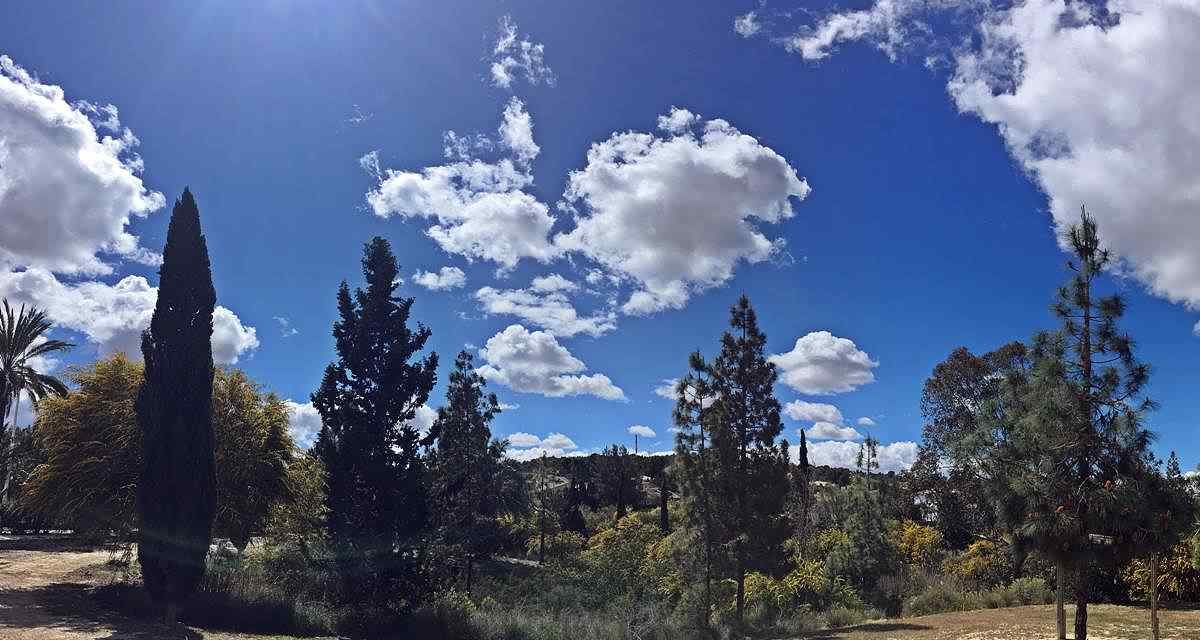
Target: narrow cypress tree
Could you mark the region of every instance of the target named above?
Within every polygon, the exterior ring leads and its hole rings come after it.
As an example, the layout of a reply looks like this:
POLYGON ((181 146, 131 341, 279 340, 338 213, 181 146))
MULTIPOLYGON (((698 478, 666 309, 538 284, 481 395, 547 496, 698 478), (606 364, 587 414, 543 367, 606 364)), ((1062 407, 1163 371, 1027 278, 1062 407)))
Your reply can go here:
POLYGON ((778 373, 774 365, 768 361, 765 351, 766 337, 758 327, 756 315, 747 297, 743 295, 731 309, 729 330, 722 337, 722 350, 709 366, 715 398, 713 404, 721 418, 713 422, 712 443, 715 459, 717 507, 723 546, 731 551, 732 575, 737 585, 736 612, 738 620, 743 619, 745 600, 745 576, 752 569, 773 570, 783 554, 779 551, 787 531, 784 509, 788 490, 787 442, 775 443, 782 430, 781 408, 773 392, 778 373))
POLYGON ((338 360, 327 366, 320 388, 311 398, 323 421, 314 449, 328 471, 328 533, 338 553, 347 596, 379 602, 392 602, 403 608, 413 605, 427 592, 421 547, 427 524, 426 465, 420 453, 423 438, 411 422, 417 409, 425 403, 436 380, 437 354, 414 361, 432 333, 422 324, 415 331, 408 326, 413 299, 394 297, 399 267, 387 241, 377 236, 365 246, 362 266, 366 287, 352 292, 343 280, 337 295, 339 317, 333 328, 338 360))
POLYGON ((138 553, 144 585, 153 599, 165 606, 165 622, 174 624, 180 603, 193 591, 204 574, 215 510, 214 439, 211 417, 213 370, 211 339, 215 296, 205 238, 201 231, 198 207, 187 188, 173 208, 163 255, 157 302, 149 330, 143 333, 141 345, 146 373, 136 401, 137 421, 142 432, 143 466, 139 490, 140 523, 138 553))

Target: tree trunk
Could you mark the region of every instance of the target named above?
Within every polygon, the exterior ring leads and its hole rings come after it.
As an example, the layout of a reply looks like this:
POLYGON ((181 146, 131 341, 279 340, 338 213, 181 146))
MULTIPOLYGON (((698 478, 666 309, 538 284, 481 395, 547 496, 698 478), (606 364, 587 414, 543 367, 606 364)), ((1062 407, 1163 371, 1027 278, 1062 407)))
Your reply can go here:
POLYGON ((538 558, 539 564, 544 564, 545 556, 545 532, 544 527, 541 527, 539 533, 539 545, 538 558))
POLYGON ((668 494, 667 483, 664 476, 663 480, 660 484, 659 519, 660 531, 664 536, 670 533, 670 529, 668 507, 668 494))
MULTIPOLYGON (((19 410, 20 393, 17 393, 12 401, 12 422, 11 427, 8 431, 8 439, 4 454, 4 470, 3 485, 0 489, 0 506, 7 507, 10 502, 9 495, 15 461, 15 457, 17 430, 17 417, 19 410)), ((7 403, 5 409, 5 415, 0 415, 0 430, 4 427, 3 423, 7 416, 7 403)))
POLYGON ((1064 562, 1060 560, 1056 563, 1056 591, 1055 596, 1056 612, 1057 640, 1066 640, 1066 622, 1064 606, 1065 592, 1065 571, 1064 562))
POLYGON ((1159 555, 1156 551, 1150 554, 1149 563, 1149 585, 1150 615, 1152 640, 1159 640, 1160 636, 1158 608, 1158 596, 1157 589, 1158 575, 1159 555))
POLYGON ((473 568, 473 558, 469 557, 467 558, 466 577, 466 591, 469 596, 472 590, 473 568))
POLYGON ((1087 640, 1087 623, 1089 594, 1088 589, 1087 560, 1080 560, 1081 564, 1076 573, 1075 596, 1075 640, 1087 640))
POLYGON ((740 623, 743 619, 745 598, 745 571, 743 555, 739 545, 737 557, 737 581, 736 604, 736 618, 740 623))

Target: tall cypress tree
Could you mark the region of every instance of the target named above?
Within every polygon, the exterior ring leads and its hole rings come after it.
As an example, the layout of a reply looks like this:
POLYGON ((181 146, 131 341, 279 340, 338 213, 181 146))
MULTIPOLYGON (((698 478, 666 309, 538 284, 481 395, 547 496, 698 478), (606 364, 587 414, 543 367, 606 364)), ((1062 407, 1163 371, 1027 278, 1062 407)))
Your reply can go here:
POLYGON ((417 409, 425 403, 436 380, 437 354, 417 359, 432 332, 421 324, 414 330, 408 326, 413 299, 395 297, 398 264, 387 240, 377 237, 365 245, 362 269, 366 286, 352 293, 343 280, 337 295, 339 318, 332 327, 338 359, 327 366, 320 388, 311 398, 323 421, 314 449, 328 471, 328 533, 337 551, 347 593, 354 598, 393 603, 403 608, 413 604, 426 592, 421 537, 427 526, 426 466, 420 452, 422 437, 411 422, 417 409))
POLYGON ((730 330, 722 334, 722 350, 709 366, 715 398, 714 407, 722 418, 713 422, 712 443, 715 460, 717 503, 716 513, 721 524, 721 543, 731 552, 732 576, 737 584, 736 613, 739 620, 743 618, 745 599, 745 576, 750 569, 773 570, 782 555, 780 548, 787 532, 784 510, 788 489, 787 441, 775 443, 782 430, 781 407, 773 393, 778 372, 765 353, 766 337, 758 327, 756 315, 747 297, 743 295, 730 312, 730 330))
POLYGON ((190 191, 186 189, 174 205, 163 255, 157 302, 149 330, 143 333, 141 345, 146 373, 136 401, 137 421, 142 432, 143 466, 139 490, 140 523, 138 553, 144 585, 154 600, 165 605, 165 621, 173 625, 181 602, 193 591, 204 573, 215 512, 214 437, 211 418, 213 371, 211 339, 215 296, 205 238, 201 230, 198 208, 190 191))

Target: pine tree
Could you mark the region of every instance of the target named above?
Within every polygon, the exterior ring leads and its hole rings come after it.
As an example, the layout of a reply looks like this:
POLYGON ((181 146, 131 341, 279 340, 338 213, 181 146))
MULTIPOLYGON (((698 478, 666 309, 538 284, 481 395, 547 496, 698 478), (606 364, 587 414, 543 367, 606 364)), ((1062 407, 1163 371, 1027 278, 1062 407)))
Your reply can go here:
POLYGON ((773 393, 778 371, 765 354, 766 336, 759 329, 756 316, 747 297, 743 296, 731 310, 730 331, 723 333, 721 351, 709 366, 717 411, 721 418, 713 423, 712 446, 715 457, 715 482, 722 546, 730 550, 733 577, 737 585, 736 612, 738 620, 743 619, 745 600, 745 578, 748 571, 754 569, 772 571, 782 554, 780 548, 787 529, 783 514, 788 488, 787 442, 775 443, 782 430, 779 403, 773 393))
POLYGON ((395 297, 398 266, 387 240, 376 237, 365 246, 362 267, 366 288, 352 292, 343 280, 337 295, 339 318, 332 327, 338 359, 327 366, 320 387, 311 399, 323 422, 313 449, 328 471, 328 534, 337 552, 348 595, 398 603, 402 608, 416 604, 427 591, 422 544, 427 525, 426 467, 420 451, 423 438, 412 423, 416 410, 425 403, 436 380, 437 355, 433 352, 418 360, 432 332, 420 323, 415 330, 408 326, 414 299, 395 297))
MULTIPOLYGON (((676 426, 675 465, 674 473, 678 478, 685 519, 691 533, 700 543, 696 551, 700 557, 699 568, 703 585, 698 610, 700 628, 709 628, 712 605, 712 583, 717 571, 716 546, 717 542, 716 519, 713 513, 713 468, 714 460, 711 450, 711 427, 718 414, 712 405, 715 398, 706 362, 698 351, 689 355, 689 373, 676 384, 676 404, 673 411, 673 419, 676 426)), ((689 562, 685 568, 693 566, 689 562)))
POLYGON ((214 438, 211 409, 214 370, 211 344, 212 318, 216 300, 205 238, 201 231, 198 207, 187 188, 173 208, 163 255, 157 302, 149 330, 143 333, 141 345, 146 373, 136 401, 137 420, 142 432, 143 466, 139 491, 140 522, 138 552, 144 585, 153 599, 165 606, 166 623, 174 624, 180 603, 194 590, 204 573, 215 513, 214 438))
POLYGON ((506 505, 500 480, 504 443, 491 439, 490 422, 501 410, 495 394, 483 392, 486 382, 474 369, 471 355, 464 351, 458 354, 448 385, 445 406, 439 409, 429 435, 437 443, 430 460, 432 482, 431 499, 439 544, 438 555, 443 563, 465 576, 465 589, 470 592, 475 564, 499 549, 500 535, 496 518, 506 505))
POLYGON ((601 497, 602 502, 615 506, 614 522, 624 517, 630 509, 638 507, 638 479, 635 473, 635 466, 626 446, 613 444, 607 447, 602 451, 597 463, 601 497))
POLYGON ((1119 295, 1100 297, 1094 292, 1095 282, 1111 259, 1108 250, 1101 247, 1095 221, 1084 210, 1080 222, 1069 229, 1066 237, 1074 257, 1067 265, 1074 272, 1066 286, 1060 288, 1053 310, 1061 323, 1059 331, 1035 337, 1034 357, 1043 371, 1038 391, 1052 411, 1049 430, 1057 435, 1059 447, 1054 449, 1061 472, 1044 486, 1055 489, 1057 526, 1068 529, 1072 535, 1064 542, 1074 564, 1075 636, 1079 640, 1086 640, 1089 593, 1088 566, 1098 550, 1095 534, 1107 534, 1119 519, 1113 508, 1122 506, 1114 501, 1112 486, 1133 473, 1135 462, 1144 456, 1152 435, 1141 426, 1142 416, 1155 405, 1141 396, 1150 368, 1134 359, 1132 338, 1118 331, 1117 323, 1125 312, 1125 303, 1119 295))

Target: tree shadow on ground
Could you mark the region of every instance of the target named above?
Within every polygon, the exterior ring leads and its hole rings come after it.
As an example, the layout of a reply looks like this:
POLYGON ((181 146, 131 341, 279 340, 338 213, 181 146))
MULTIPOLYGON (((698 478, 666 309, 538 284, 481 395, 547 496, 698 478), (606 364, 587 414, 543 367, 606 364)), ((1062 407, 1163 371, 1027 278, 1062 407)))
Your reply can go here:
POLYGON ((0 551, 42 551, 46 552, 59 551, 85 552, 96 551, 104 551, 116 549, 120 546, 108 541, 90 540, 71 535, 51 534, 38 534, 36 535, 0 535, 0 551))
POLYGON ((54 638, 64 634, 91 634, 97 640, 156 640, 169 638, 179 640, 203 640, 204 634, 185 628, 168 629, 154 621, 136 619, 102 609, 94 602, 90 594, 91 586, 83 583, 59 582, 28 589, 0 589, 0 637, 6 637, 5 630, 21 631, 32 637, 54 638))
POLYGON ((920 631, 933 629, 929 625, 895 622, 877 622, 875 623, 868 623, 845 627, 801 634, 797 637, 806 640, 836 640, 848 637, 852 634, 862 635, 879 634, 887 634, 899 631, 920 631))

